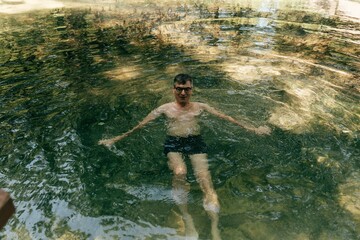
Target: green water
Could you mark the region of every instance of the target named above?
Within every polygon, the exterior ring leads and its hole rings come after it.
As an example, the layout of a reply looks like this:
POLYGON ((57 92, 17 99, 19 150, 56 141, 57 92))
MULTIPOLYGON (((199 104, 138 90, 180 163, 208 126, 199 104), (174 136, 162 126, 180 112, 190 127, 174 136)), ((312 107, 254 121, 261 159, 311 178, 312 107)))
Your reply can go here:
MULTIPOLYGON (((0 45, 0 126, 0 187, 10 192, 18 211, 0 234, 0 239, 183 239, 180 213, 171 197, 171 173, 161 149, 165 135, 164 119, 156 120, 109 149, 96 145, 99 139, 118 135, 133 127, 154 108, 173 99, 170 89, 173 77, 180 72, 190 73, 195 79, 194 100, 206 102, 237 119, 251 121, 255 126, 268 125, 274 130, 270 136, 259 136, 211 116, 202 118, 203 135, 209 147, 210 170, 221 205, 220 228, 222 239, 360 239, 360 210, 359 130, 360 124, 359 89, 359 24, 322 13, 309 12, 302 9, 254 9, 232 4, 217 9, 213 4, 191 2, 187 5, 160 6, 148 4, 146 10, 127 4, 128 13, 117 9, 65 9, 1 16, 0 45)), ((210 239, 210 221, 202 207, 202 193, 190 169, 188 179, 191 184, 189 209, 201 239, 210 239)))

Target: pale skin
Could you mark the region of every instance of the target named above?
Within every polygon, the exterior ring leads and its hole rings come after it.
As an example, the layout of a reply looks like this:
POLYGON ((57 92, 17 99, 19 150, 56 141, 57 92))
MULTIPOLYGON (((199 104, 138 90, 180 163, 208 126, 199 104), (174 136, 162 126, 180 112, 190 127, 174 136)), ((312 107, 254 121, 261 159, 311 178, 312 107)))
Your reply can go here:
MULTIPOLYGON (((255 132, 257 134, 270 134, 271 130, 267 126, 257 127, 257 128, 248 123, 240 122, 229 116, 204 103, 194 102, 190 102, 190 98, 192 94, 192 82, 187 80, 185 84, 174 83, 173 92, 176 101, 162 105, 151 112, 134 128, 123 134, 110 139, 99 140, 99 144, 110 146, 116 142, 126 137, 136 130, 141 128, 161 115, 165 115, 168 121, 167 128, 167 134, 171 136, 184 137, 200 135, 200 127, 198 121, 202 113, 207 112, 212 114, 220 118, 240 126, 247 130, 255 132)), ((210 173, 208 167, 207 153, 189 155, 196 178, 204 195, 203 201, 205 210, 206 210, 211 220, 212 226, 211 230, 212 238, 216 240, 221 239, 218 227, 218 214, 220 207, 217 195, 213 187, 210 173)), ((183 216, 186 228, 186 236, 197 240, 198 236, 191 217, 187 209, 187 195, 189 191, 189 186, 186 181, 187 170, 183 154, 178 152, 170 152, 167 154, 169 167, 173 174, 173 194, 176 201, 183 216)))

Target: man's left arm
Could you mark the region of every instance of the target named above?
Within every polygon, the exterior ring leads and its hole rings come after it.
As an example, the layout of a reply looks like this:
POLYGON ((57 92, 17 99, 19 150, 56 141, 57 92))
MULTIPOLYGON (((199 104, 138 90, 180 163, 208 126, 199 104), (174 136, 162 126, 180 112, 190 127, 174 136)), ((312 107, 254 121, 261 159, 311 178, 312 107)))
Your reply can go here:
POLYGON ((226 120, 244 128, 244 129, 255 132, 257 134, 261 135, 265 134, 268 135, 271 133, 271 129, 267 126, 264 126, 256 127, 249 123, 242 121, 241 122, 233 118, 206 104, 201 104, 204 109, 205 110, 210 113, 222 119, 226 120))

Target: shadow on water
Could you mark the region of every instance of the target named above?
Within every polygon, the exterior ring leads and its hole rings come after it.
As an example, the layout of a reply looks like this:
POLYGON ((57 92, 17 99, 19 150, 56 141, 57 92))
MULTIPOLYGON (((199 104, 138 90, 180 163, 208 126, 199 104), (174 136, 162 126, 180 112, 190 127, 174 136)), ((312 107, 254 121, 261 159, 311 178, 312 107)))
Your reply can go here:
MULTIPOLYGON (((178 72, 188 72, 195 77, 195 100, 207 102, 236 118, 250 121, 257 125, 269 124, 273 129, 272 136, 260 137, 210 116, 202 120, 204 138, 209 146, 210 168, 222 207, 220 218, 221 233, 224 239, 357 239, 359 235, 359 143, 359 36, 360 26, 354 22, 303 10, 281 10, 275 6, 256 8, 231 4, 223 6, 212 3, 175 4, 168 6, 148 2, 140 6, 122 3, 126 11, 121 11, 117 3, 110 9, 64 9, 2 17, 0 68, 1 74, 1 127, 0 184, 14 194, 18 213, 0 234, 3 239, 88 239, 115 237, 129 239, 180 239, 185 227, 171 198, 171 176, 161 149, 165 134, 164 119, 157 120, 110 149, 95 145, 99 139, 119 134, 131 128, 156 106, 171 100, 171 80, 178 72)), ((202 208, 201 192, 193 176, 189 174, 192 189, 189 206, 201 238, 209 238, 209 221, 202 208)))

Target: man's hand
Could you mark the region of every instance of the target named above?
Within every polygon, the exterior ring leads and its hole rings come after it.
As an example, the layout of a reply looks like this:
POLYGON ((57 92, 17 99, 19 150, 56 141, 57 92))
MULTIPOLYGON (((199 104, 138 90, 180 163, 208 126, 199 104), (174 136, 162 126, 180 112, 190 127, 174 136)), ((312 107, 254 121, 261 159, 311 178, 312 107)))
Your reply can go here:
POLYGON ((103 145, 109 147, 110 147, 116 142, 121 140, 130 134, 133 131, 129 131, 129 132, 123 134, 119 136, 109 139, 103 139, 98 142, 99 145, 103 145))
POLYGON ((255 133, 259 135, 270 135, 271 131, 271 129, 267 126, 261 126, 259 127, 254 129, 255 133))
POLYGON ((4 227, 10 217, 14 214, 15 210, 15 207, 11 198, 10 199, 10 195, 6 192, 4 190, 0 189, 0 230, 4 227))
POLYGON ((99 145, 103 145, 107 147, 111 147, 114 143, 115 141, 112 139, 103 139, 98 142, 99 145))

